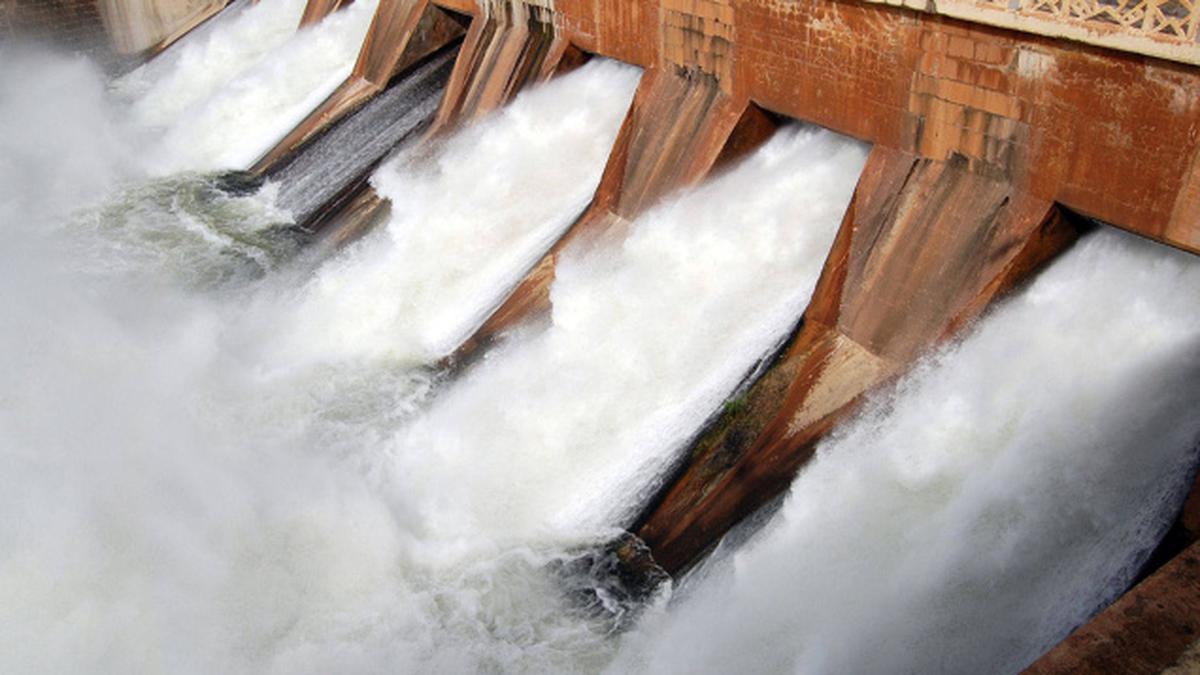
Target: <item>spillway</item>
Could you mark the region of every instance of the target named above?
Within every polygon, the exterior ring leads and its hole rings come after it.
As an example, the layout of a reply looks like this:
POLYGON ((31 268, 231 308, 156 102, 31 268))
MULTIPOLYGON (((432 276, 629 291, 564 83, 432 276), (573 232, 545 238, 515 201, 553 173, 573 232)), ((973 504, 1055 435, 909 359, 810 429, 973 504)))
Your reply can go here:
POLYGON ((446 391, 400 436, 396 450, 398 491, 426 496, 428 516, 440 532, 509 538, 556 532, 577 537, 594 536, 623 522, 654 487, 679 446, 715 410, 751 367, 788 333, 810 293, 865 154, 860 146, 827 132, 787 130, 741 167, 710 185, 632 223, 627 236, 567 257, 552 290, 553 309, 549 326, 531 327, 446 391), (497 408, 497 395, 508 403, 497 408))
POLYGON ((297 223, 307 223, 355 182, 365 177, 372 167, 404 140, 413 140, 425 128, 436 111, 457 52, 452 49, 435 55, 382 94, 372 99, 346 120, 315 140, 298 155, 266 172, 266 180, 279 186, 276 201, 287 208, 297 223))
POLYGON ((232 8, 239 14, 218 19, 227 25, 212 30, 209 39, 180 44, 167 61, 148 64, 145 73, 136 70, 122 82, 137 123, 154 133, 152 155, 159 175, 186 170, 201 171, 248 168, 326 98, 350 73, 379 0, 358 1, 312 26, 296 30, 305 4, 303 0, 284 0, 232 8))
MULTIPOLYGON (((24 279, 37 292, 4 295, 3 316, 38 316, 0 330, 9 378, 0 415, 4 438, 4 537, 19 544, 0 563, 5 669, 170 669, 176 671, 287 672, 390 667, 596 670, 613 647, 587 615, 574 614, 546 565, 564 558, 564 546, 607 534, 620 518, 604 504, 582 503, 578 515, 543 511, 572 480, 605 477, 594 499, 628 488, 634 466, 618 466, 640 448, 658 448, 660 464, 676 446, 670 439, 702 421, 753 364, 789 329, 813 282, 864 154, 861 146, 824 132, 790 131, 723 180, 632 225, 627 238, 580 251, 555 291, 556 316, 546 329, 523 337, 426 404, 427 384, 376 361, 370 369, 324 366, 317 357, 345 367, 344 348, 401 350, 407 345, 387 322, 376 339, 330 340, 288 324, 295 316, 312 316, 334 328, 358 330, 358 312, 339 313, 314 300, 330 278, 360 279, 405 260, 393 238, 413 235, 429 200, 447 199, 441 181, 463 170, 472 150, 495 144, 509 171, 479 174, 495 195, 528 194, 548 216, 542 229, 515 233, 545 246, 587 201, 587 190, 560 195, 563 175, 594 183, 625 106, 605 99, 631 96, 637 72, 599 61, 534 91, 435 149, 433 168, 418 169, 403 155, 376 179, 398 214, 389 226, 326 263, 309 288, 290 290, 287 274, 218 293, 194 292, 170 277, 92 274, 87 265, 96 250, 41 246, 45 232, 22 232, 4 252, 6 280, 24 279), (562 425, 532 413, 506 418, 483 399, 506 389, 514 413, 562 396, 589 380, 587 405, 560 410, 562 425), (522 457, 520 446, 570 430, 583 452, 556 454, 553 441, 522 457), (453 440, 454 426, 486 413, 478 430, 501 433, 508 454, 499 453, 484 433, 453 440), (568 483, 520 491, 518 474, 538 465, 568 483), (302 358, 277 347, 283 333, 309 340, 302 358), (685 349, 677 350, 673 335, 681 320, 699 328, 685 349), (587 352, 589 331, 608 325, 604 351, 587 352), (660 383, 637 400, 621 393, 632 381, 660 383), (708 288, 719 289, 703 308, 680 301, 708 288), (597 101, 566 108, 556 103, 566 92, 597 101), (696 364, 713 349, 734 354, 734 359, 696 364), (728 206, 730 193, 750 197, 746 209, 728 206), (546 176, 545 156, 569 149, 546 176), (440 495, 427 482, 455 476, 440 495), (593 452, 588 474, 570 465, 593 452), (451 512, 442 508, 452 494, 465 499, 451 512), (613 303, 638 291, 637 305, 613 303), (592 411, 619 413, 616 425, 592 411), (405 172, 417 179, 389 188, 405 172), (715 269, 730 283, 713 286, 715 269), (501 514, 522 516, 503 527, 501 514), (394 263, 375 267, 374 254, 394 263), (46 517, 24 517, 35 506, 46 517), (77 456, 83 434, 89 451, 77 456), (121 411, 137 408, 137 422, 121 411)), ((443 250, 459 241, 494 253, 487 228, 505 224, 495 202, 483 201, 436 235, 443 250)), ((358 299, 389 317, 396 297, 415 295, 401 285, 395 293, 363 293, 358 299)), ((43 183, 38 199, 67 199, 43 183)), ((514 259, 530 261, 539 253, 527 244, 514 259)), ((519 266, 492 279, 515 278, 519 266)), ((70 228, 49 240, 79 235, 70 228)))
POLYGON ((296 349, 383 356, 421 364, 440 359, 477 325, 505 291, 572 222, 591 196, 637 81, 637 70, 614 63, 598 61, 531 91, 491 118, 441 142, 428 159, 424 145, 407 148, 376 171, 371 181, 392 206, 387 225, 321 268, 306 286, 300 312, 290 333, 304 342, 296 349), (393 303, 379 303, 381 297, 397 298, 393 303))
POLYGON ((932 356, 819 448, 816 461, 798 477, 779 513, 743 549, 723 556, 689 580, 678 602, 646 634, 630 639, 626 663, 654 672, 727 672, 735 666, 758 672, 845 673, 1018 672, 1125 588, 1169 525, 1188 485, 1200 435, 1200 420, 1190 410, 1200 393, 1200 321, 1189 308, 1200 295, 1200 266, 1186 254, 1170 251, 1123 233, 1096 232, 959 342, 932 356))
POLYGON ((150 127, 166 126, 187 108, 210 96, 281 47, 295 34, 305 3, 301 0, 256 3, 240 0, 236 4, 202 27, 171 47, 166 53, 117 80, 113 86, 120 96, 131 101, 131 113, 139 124, 150 127))
MULTIPOLYGON (((1195 475, 1200 428, 1200 264, 1194 256, 1104 226, 1089 228, 974 155, 934 161, 787 118, 729 85, 728 35, 689 36, 729 25, 675 17, 658 37, 709 69, 623 56, 645 69, 599 56, 612 33, 581 43, 578 16, 541 3, 516 10, 489 0, 458 46, 466 22, 435 5, 358 0, 301 29, 302 0, 238 1, 148 64, 112 82, 86 58, 0 46, 0 519, 0 672, 343 673, 396 672, 661 673, 1017 673, 1130 586, 1173 523, 1195 475), (784 496, 751 516, 671 580, 643 559, 659 586, 633 589, 614 552, 690 464, 697 441, 755 404, 749 393, 778 373, 798 335, 822 321, 873 329, 839 333, 821 368, 881 368, 870 388, 831 392, 860 405, 824 435, 784 496), (938 314, 942 280, 962 281, 965 306, 909 365, 878 345, 919 330, 905 318, 938 314), (352 239, 337 229, 356 222, 339 201, 366 184, 378 209, 375 227, 352 239), (344 83, 353 101, 328 127, 293 129, 344 83), (377 45, 371 81, 347 79, 368 33, 398 42, 377 45), (515 289, 536 276, 534 300, 504 315, 515 289), (251 181, 241 173, 277 146, 287 150, 251 181), (319 216, 333 234, 316 242, 295 229, 319 216), (403 41, 423 27, 431 33, 409 52, 403 41), (467 359, 457 350, 491 325, 467 359), (866 294, 823 293, 858 282, 866 294), (956 218, 977 201, 988 213, 956 218)), ((707 466, 738 473, 735 438, 707 466)), ((815 392, 846 384, 812 369, 815 392)), ((763 70, 756 85, 770 91, 783 71, 763 70)))

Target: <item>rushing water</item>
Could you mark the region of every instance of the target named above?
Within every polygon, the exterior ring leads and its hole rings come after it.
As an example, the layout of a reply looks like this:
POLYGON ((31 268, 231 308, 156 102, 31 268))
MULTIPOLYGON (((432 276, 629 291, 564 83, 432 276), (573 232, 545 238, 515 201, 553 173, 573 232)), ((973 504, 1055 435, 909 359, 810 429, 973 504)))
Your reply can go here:
POLYGON ((590 200, 637 83, 638 70, 615 62, 599 61, 524 95, 491 118, 430 149, 422 147, 410 148, 380 168, 371 180, 378 192, 392 202, 391 222, 318 272, 306 288, 303 308, 288 332, 300 340, 297 350, 387 356, 419 362, 434 360, 453 350, 578 215, 590 200))
MULTIPOLYGON (((163 110, 155 125, 180 130, 300 38, 282 35, 285 20, 243 7, 115 96, 85 61, 0 51, 0 328, 0 669, 7 672, 933 672, 1007 671, 1023 665, 1123 586, 1177 504, 1200 427, 1194 408, 1200 379, 1200 267, 1194 258, 1110 231, 1091 235, 1037 280, 891 389, 823 445, 778 514, 745 548, 719 554, 625 634, 569 601, 557 572, 578 547, 609 538, 649 493, 688 438, 757 361, 790 330, 811 292, 864 159, 864 147, 824 131, 791 127, 730 172, 651 211, 615 238, 566 252, 553 288, 551 315, 520 329, 457 380, 444 383, 421 367, 452 349, 576 215, 593 191, 638 77, 631 68, 599 61, 517 98, 509 107, 435 146, 409 147, 372 179, 394 206, 389 224, 315 268, 287 265, 294 249, 269 193, 228 196, 198 170, 265 145, 278 129, 248 125, 198 154, 167 144, 143 154, 148 124, 129 109, 163 110), (214 48, 237 29, 251 41, 242 73, 214 48), (185 53, 225 69, 188 87, 185 53)), ((241 112, 270 112, 286 97, 280 88, 241 112)), ((295 6, 263 0, 280 18, 295 6)), ((320 91, 316 77, 287 91, 320 91)))
POLYGON ((131 116, 139 125, 162 134, 150 153, 154 170, 162 175, 184 170, 246 169, 275 144, 349 76, 379 0, 359 0, 310 27, 296 31, 305 0, 274 0, 234 8, 236 15, 216 19, 226 24, 168 54, 169 61, 152 63, 121 80, 117 89, 132 100, 131 116))
POLYGON ((278 187, 278 201, 290 211, 298 224, 305 224, 352 183, 360 179, 405 140, 424 132, 435 114, 454 64, 458 48, 452 47, 441 52, 409 71, 391 86, 348 115, 337 124, 305 145, 304 150, 275 164, 267 171, 267 179, 278 187))
POLYGON ((789 331, 810 295, 865 156, 863 148, 827 132, 783 131, 748 162, 705 187, 639 219, 623 241, 565 257, 552 290, 553 312, 548 325, 531 328, 441 395, 430 410, 401 433, 395 450, 397 491, 421 496, 424 514, 440 532, 473 538, 522 538, 553 531, 581 535, 620 523, 653 487, 672 453, 726 397, 750 367, 789 331))
POLYGON ((930 673, 1014 672, 1033 660, 1126 586, 1168 525, 1189 481, 1200 431, 1196 403, 1200 398, 1200 266, 1195 258, 1113 230, 1091 235, 958 343, 929 359, 819 448, 815 462, 796 480, 781 512, 748 548, 719 561, 689 585, 678 605, 630 641, 625 664, 656 672, 930 673))
POLYGON ((113 85, 115 91, 131 101, 129 114, 144 126, 167 126, 186 110, 227 85, 240 74, 253 67, 287 42, 295 34, 305 6, 305 0, 280 0, 252 3, 248 0, 240 0, 173 45, 164 53, 116 81, 113 85))

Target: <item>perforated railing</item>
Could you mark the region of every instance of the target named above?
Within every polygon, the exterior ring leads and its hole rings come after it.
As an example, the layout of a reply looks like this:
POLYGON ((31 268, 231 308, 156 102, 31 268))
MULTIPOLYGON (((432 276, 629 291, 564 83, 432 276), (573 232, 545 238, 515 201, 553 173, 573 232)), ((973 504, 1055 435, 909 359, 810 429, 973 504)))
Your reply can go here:
POLYGON ((884 4, 901 4, 912 8, 976 22, 1055 37, 1060 37, 1151 56, 1200 65, 1200 0, 867 0, 884 4))
POLYGON ((1200 14, 1198 2, 1185 0, 1017 0, 978 0, 978 4, 1037 18, 1051 18, 1056 21, 1079 24, 1085 27, 1097 29, 1116 29, 1157 39, 1177 40, 1186 43, 1196 41, 1200 14))

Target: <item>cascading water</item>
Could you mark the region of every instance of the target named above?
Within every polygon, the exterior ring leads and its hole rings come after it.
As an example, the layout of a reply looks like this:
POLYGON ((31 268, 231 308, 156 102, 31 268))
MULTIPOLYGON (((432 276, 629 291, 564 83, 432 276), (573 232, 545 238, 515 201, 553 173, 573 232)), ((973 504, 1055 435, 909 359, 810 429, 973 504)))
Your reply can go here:
MULTIPOLYGON (((0 47, 0 282, 0 557, 0 671, 230 673, 723 671, 900 672, 1011 670, 1027 662, 1120 588, 1160 532, 1191 467, 1200 356, 1200 268, 1194 259, 1112 232, 1095 233, 956 344, 934 356, 824 445, 775 519, 741 551, 721 554, 625 636, 566 599, 555 569, 569 568, 577 547, 605 540, 640 506, 680 448, 746 373, 791 328, 813 288, 864 158, 863 147, 823 131, 786 129, 735 170, 646 214, 619 236, 567 251, 560 262, 551 315, 514 333, 454 382, 436 382, 416 368, 453 349, 589 198, 636 82, 635 70, 597 62, 518 98, 510 107, 432 148, 409 148, 374 178, 393 204, 392 222, 320 266, 305 284, 279 262, 290 248, 271 234, 285 219, 264 195, 224 196, 202 175, 161 175, 165 167, 208 168, 225 152, 251 154, 274 130, 226 127, 225 150, 200 157, 175 146, 144 157, 139 126, 118 124, 97 70, 81 62, 0 47)), ((225 94, 293 45, 287 40, 247 70, 190 97, 160 122, 175 130, 237 99, 225 94)), ((316 95, 316 78, 291 93, 316 95)))
POLYGON ((123 79, 118 90, 132 101, 133 120, 142 127, 162 134, 151 153, 152 169, 161 175, 187 170, 204 171, 247 168, 277 142, 349 76, 379 0, 359 0, 310 27, 296 31, 305 2, 301 0, 278 0, 235 9, 236 15, 221 18, 227 25, 208 34, 209 39, 183 45, 161 64, 155 62, 123 79))
POLYGON ((261 275, 295 253, 297 242, 285 229, 297 214, 277 209, 275 185, 251 196, 227 196, 219 179, 208 171, 245 168, 289 130, 348 75, 378 0, 359 2, 312 27, 297 31, 305 0, 274 0, 260 3, 238 2, 156 59, 118 80, 111 88, 118 103, 112 110, 122 123, 105 122, 109 133, 124 137, 126 147, 145 146, 150 150, 125 159, 141 173, 162 176, 156 180, 128 184, 101 209, 86 211, 73 219, 76 231, 87 235, 85 246, 104 250, 85 264, 95 272, 169 274, 195 287, 211 287, 261 275))
POLYGON ((553 309, 550 325, 530 328, 441 395, 429 411, 400 434, 395 452, 397 492, 420 496, 424 515, 439 533, 477 540, 523 538, 550 532, 584 537, 621 523, 653 487, 673 453, 733 389, 749 368, 789 331, 810 295, 865 156, 862 147, 827 132, 783 131, 747 163, 708 186, 638 220, 626 239, 565 256, 552 291, 553 309))
POLYGON ((339 430, 323 442, 342 449, 346 437, 367 432, 382 439, 413 413, 432 385, 429 367, 481 320, 481 316, 572 221, 594 190, 638 78, 636 68, 599 60, 519 96, 509 107, 432 147, 412 143, 371 177, 380 193, 392 201, 392 217, 385 226, 326 262, 295 291, 289 284, 266 289, 257 297, 252 330, 267 330, 271 337, 247 337, 256 344, 258 364, 279 389, 318 387, 310 393, 321 417, 339 430))
POLYGON ((485 314, 571 223, 591 198, 637 82, 638 70, 612 62, 597 61, 527 93, 489 119, 450 138, 433 150, 411 147, 379 169, 371 180, 380 194, 392 201, 392 217, 386 226, 323 267, 306 287, 302 306, 287 333, 298 339, 293 349, 308 352, 386 357, 417 363, 433 362, 453 349, 483 319, 485 314), (394 303, 379 303, 381 297, 394 298, 394 303))
POLYGON ((276 190, 273 185, 253 195, 228 195, 213 177, 187 173, 126 186, 97 209, 81 211, 71 221, 73 232, 61 245, 81 248, 80 271, 88 270, 97 275, 153 276, 171 278, 194 289, 216 288, 258 278, 293 257, 299 250, 300 239, 289 227, 293 215, 276 207, 276 190))
POLYGON ((408 73, 391 87, 373 98, 336 125, 309 143, 302 151, 272 167, 266 174, 267 180, 279 187, 278 202, 292 214, 297 224, 304 224, 352 184, 361 178, 399 144, 424 130, 436 112, 446 82, 451 74, 457 50, 452 48, 435 55, 408 73))
POLYGON ((1170 522, 1188 484, 1200 435, 1200 318, 1193 309, 1200 296, 1200 264, 1192 257, 1114 230, 1094 233, 956 344, 933 356, 818 449, 816 461, 797 478, 780 513, 744 550, 722 557, 689 581, 676 606, 630 639, 618 665, 658 672, 930 673, 1014 672, 1029 663, 1125 588, 1170 522))
MULTIPOLYGON (((77 246, 60 247, 78 228, 12 230, 2 267, 7 287, 30 289, 1 299, 0 349, 7 374, 0 409, 1 535, 12 544, 0 559, 0 668, 7 670, 170 670, 174 672, 322 672, 395 668, 595 670, 603 666, 613 642, 569 606, 547 564, 562 557, 564 517, 520 508, 524 520, 503 532, 481 521, 491 506, 512 512, 513 488, 543 490, 514 474, 533 463, 513 456, 507 487, 484 475, 497 467, 488 442, 469 448, 479 460, 474 469, 435 431, 459 414, 488 413, 510 449, 552 430, 548 419, 522 413, 510 425, 478 404, 489 391, 509 398, 518 412, 597 377, 573 417, 629 448, 649 446, 702 419, 740 375, 787 327, 811 286, 862 157, 860 147, 804 131, 789 135, 722 183, 637 225, 628 241, 568 258, 551 326, 516 340, 453 390, 428 420, 390 440, 390 419, 422 396, 419 382, 393 387, 388 373, 347 368, 336 376, 304 359, 287 360, 272 347, 295 327, 279 320, 315 311, 332 323, 345 320, 312 299, 324 275, 369 275, 372 245, 393 256, 388 238, 421 220, 399 221, 377 238, 365 239, 294 296, 271 283, 196 293, 169 276, 91 273, 91 259, 114 255, 89 234, 77 246), (430 491, 397 489, 422 477, 468 481, 482 489, 452 514, 436 514, 443 499, 430 491), (786 205, 819 198, 824 205, 804 217, 770 217, 786 205), (694 341, 677 353, 672 336, 680 319, 698 326, 694 341), (623 386, 658 381, 647 397, 620 402, 623 386), (717 208, 730 194, 760 195, 751 209, 717 208), (587 358, 588 332, 607 330, 605 351, 587 358), (506 393, 518 370, 533 366, 529 387, 506 393), (606 430, 588 407, 621 413, 606 430), (806 165, 807 158, 824 162, 800 178, 781 169, 806 165), (420 453, 432 461, 420 475, 405 473, 420 453), (634 330, 622 329, 621 316, 631 312, 642 319, 634 330), (678 301, 713 290, 703 308, 678 301), (739 354, 729 361, 707 358, 710 348, 739 354), (539 518, 559 534, 537 537, 539 518), (621 305, 634 290, 647 292, 635 305, 621 305), (689 215, 698 206, 712 213, 698 222, 689 215), (558 351, 556 360, 537 367, 532 361, 558 351), (644 372, 661 355, 668 366, 644 372), (464 513, 481 522, 473 534, 464 513)), ((513 107, 436 150, 437 167, 397 198, 398 216, 458 183, 467 154, 457 143, 502 147, 511 180, 484 174, 468 185, 485 194, 529 196, 552 223, 533 238, 542 246, 571 219, 559 211, 587 198, 553 176, 534 182, 550 149, 570 145, 555 173, 579 172, 585 156, 600 165, 623 112, 620 104, 598 105, 594 89, 630 97, 636 76, 623 67, 598 62, 518 100, 513 107), (537 112, 545 105, 562 130, 547 136, 537 112), (578 95, 574 109, 544 93, 578 95)), ((53 105, 80 115, 6 139, 31 170, 94 151, 105 176, 136 177, 137 167, 114 128, 112 147, 53 146, 48 140, 97 123, 83 113, 101 107, 97 88, 75 82, 53 92, 66 98, 92 92, 86 106, 53 105)), ((32 202, 87 206, 115 184, 96 185, 92 199, 71 203, 73 185, 39 181, 32 202)), ((571 542, 608 533, 595 515, 569 524, 571 542)), ((475 246, 467 225, 450 225, 441 252, 475 246)), ((537 257, 524 234, 509 224, 517 263, 537 257)), ((542 445, 543 473, 573 471, 542 445)), ((356 299, 386 309, 401 295, 393 291, 356 299)), ((498 210, 473 224, 480 239, 505 215, 498 210)), ((518 270, 485 271, 493 279, 516 279, 518 270)), ((412 158, 393 169, 422 177, 412 158)), ((4 223, 22 223, 21 211, 6 211, 4 223)), ((596 181, 599 167, 572 174, 596 181)), ((310 356, 331 344, 317 335, 310 356)), ((487 206, 467 205, 462 214, 479 214, 487 206)), ((549 482, 542 506, 556 498, 549 482)))
POLYGON ((189 107, 210 96, 283 45, 295 34, 305 6, 305 0, 277 0, 256 3, 240 0, 195 31, 183 38, 164 53, 116 81, 112 87, 121 97, 131 101, 130 115, 138 124, 148 127, 162 127, 170 124, 189 107))

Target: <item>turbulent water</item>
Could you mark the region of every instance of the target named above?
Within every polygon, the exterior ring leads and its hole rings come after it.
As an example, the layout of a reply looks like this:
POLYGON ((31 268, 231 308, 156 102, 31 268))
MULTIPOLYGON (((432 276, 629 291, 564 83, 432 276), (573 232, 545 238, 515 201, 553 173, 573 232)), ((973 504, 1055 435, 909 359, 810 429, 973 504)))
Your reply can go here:
POLYGON ((348 115, 335 126, 305 145, 304 150, 270 168, 266 177, 272 183, 278 185, 278 202, 285 205, 298 223, 306 223, 353 182, 360 179, 398 145, 424 131, 436 112, 446 83, 453 69, 457 48, 442 51, 408 72, 393 85, 348 115))
POLYGON ((957 344, 932 357, 818 449, 816 460, 795 482, 781 511, 748 549, 726 557, 693 581, 678 605, 633 640, 625 659, 651 672, 930 673, 1015 672, 1036 658, 1126 586, 1167 526, 1188 484, 1200 433, 1200 316, 1193 310, 1200 297, 1200 265, 1195 258, 1112 230, 1093 234, 957 344))
POLYGON ((118 90, 131 100, 130 114, 138 124, 161 135, 149 153, 154 172, 164 174, 185 170, 246 169, 265 153, 349 76, 379 0, 359 0, 315 25, 297 31, 305 0, 275 0, 234 7, 234 14, 215 19, 224 24, 171 50, 166 61, 155 61, 119 81, 118 90))
POLYGON ((410 148, 378 170, 371 180, 378 192, 392 202, 392 216, 386 226, 321 270, 307 286, 303 309, 289 331, 301 341, 296 350, 386 356, 416 362, 432 361, 450 352, 484 319, 484 315, 580 214, 594 191, 638 80, 638 69, 611 62, 599 61, 524 95, 496 115, 431 149, 410 148), (384 295, 395 300, 381 304, 384 295))
POLYGON ((638 220, 623 242, 565 256, 552 289, 553 311, 548 325, 531 328, 441 395, 430 410, 399 435, 396 452, 398 492, 421 495, 422 510, 438 531, 473 537, 522 538, 555 531, 579 536, 622 522, 653 486, 672 453, 723 400, 743 376, 792 326, 810 295, 865 156, 863 148, 827 132, 783 131, 750 161, 710 185, 638 220))
POLYGON ((281 0, 253 3, 248 0, 241 0, 173 45, 163 54, 116 81, 112 87, 131 102, 130 113, 139 123, 149 126, 167 126, 186 110, 227 85, 242 73, 254 67, 294 36, 305 6, 305 0, 281 0))
MULTIPOLYGON (((194 149, 146 142, 212 114, 236 82, 256 82, 266 64, 321 34, 291 35, 297 2, 241 6, 153 67, 112 89, 86 61, 0 51, 0 334, 0 672, 963 672, 1016 670, 1122 588, 1178 504, 1200 425, 1195 409, 1200 378, 1200 267, 1194 258, 1110 231, 1091 235, 1027 288, 887 392, 822 446, 778 514, 742 549, 720 553, 624 633, 568 599, 559 572, 580 547, 611 537, 656 485, 687 439, 794 324, 808 300, 865 157, 865 147, 825 131, 788 127, 738 167, 638 218, 620 236, 566 252, 552 290, 553 312, 518 331, 455 381, 441 381, 425 368, 464 337, 586 204, 639 77, 635 69, 600 60, 517 98, 510 106, 435 146, 409 147, 372 178, 394 209, 389 224, 318 266, 290 264, 296 250, 270 192, 232 197, 199 171, 259 151, 279 130, 248 125, 194 149)), ((315 78, 242 103, 255 111, 325 86, 315 78)), ((340 31, 362 19, 343 12, 340 31)))

